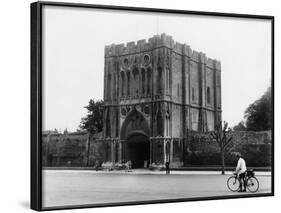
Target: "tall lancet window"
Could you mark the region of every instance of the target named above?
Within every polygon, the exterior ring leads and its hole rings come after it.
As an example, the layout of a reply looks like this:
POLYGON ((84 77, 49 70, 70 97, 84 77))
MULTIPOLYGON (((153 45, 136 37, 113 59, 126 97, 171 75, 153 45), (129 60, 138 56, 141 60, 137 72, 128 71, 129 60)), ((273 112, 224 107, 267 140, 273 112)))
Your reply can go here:
POLYGON ((150 95, 151 93, 151 68, 148 68, 147 73, 147 95, 150 95))
POLYGON ((158 71, 157 74, 158 72, 157 79, 157 92, 158 94, 162 94, 162 68, 159 67, 157 70, 158 71))
POLYGON ((107 81, 108 79, 107 84, 107 97, 110 101, 111 97, 111 74, 108 74, 108 76, 107 81))
POLYGON ((127 72, 127 96, 130 96, 130 72, 127 72))
POLYGON ((169 82, 170 82, 169 78, 170 72, 168 68, 166 71, 166 90, 168 94, 169 92, 170 86, 169 82))
POLYGON ((210 87, 208 87, 207 90, 207 104, 210 104, 211 102, 211 96, 210 91, 210 87))
POLYGON ((145 71, 143 68, 141 71, 142 81, 142 85, 141 83, 142 86, 141 87, 143 96, 145 93, 145 71))
POLYGON ((124 97, 125 93, 124 95, 125 91, 125 77, 124 72, 121 72, 121 96, 124 97))
POLYGON ((133 71, 134 85, 131 86, 133 86, 135 91, 134 92, 135 95, 138 95, 139 93, 139 72, 138 68, 134 68, 133 71))
POLYGON ((166 136, 169 136, 170 135, 169 130, 170 122, 169 124, 170 118, 170 114, 169 107, 167 107, 166 116, 165 114, 166 122, 166 136))

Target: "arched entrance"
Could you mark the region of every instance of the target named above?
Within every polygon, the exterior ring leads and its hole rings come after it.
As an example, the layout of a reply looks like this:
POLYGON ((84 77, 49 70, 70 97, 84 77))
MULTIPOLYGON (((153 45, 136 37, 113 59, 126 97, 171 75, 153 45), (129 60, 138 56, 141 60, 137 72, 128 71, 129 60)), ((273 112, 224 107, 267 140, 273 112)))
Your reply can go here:
POLYGON ((132 168, 148 168, 149 164, 150 154, 150 146, 149 139, 146 135, 139 133, 133 133, 127 140, 127 160, 131 160, 132 164, 132 168))
POLYGON ((122 125, 120 137, 123 142, 123 146, 124 150, 122 158, 123 160, 127 161, 131 160, 133 168, 143 168, 149 166, 150 154, 150 144, 149 137, 150 133, 149 126, 145 118, 142 113, 137 110, 134 106, 133 108, 126 118, 122 125))

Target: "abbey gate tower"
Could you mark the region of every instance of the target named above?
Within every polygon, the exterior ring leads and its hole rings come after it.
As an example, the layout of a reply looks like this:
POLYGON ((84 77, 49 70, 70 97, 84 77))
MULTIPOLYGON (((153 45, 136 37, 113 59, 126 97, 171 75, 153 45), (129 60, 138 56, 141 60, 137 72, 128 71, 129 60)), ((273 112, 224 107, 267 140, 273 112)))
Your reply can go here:
POLYGON ((171 36, 163 34, 159 36, 155 36, 147 40, 141 40, 124 44, 114 44, 105 47, 104 91, 104 99, 105 103, 103 140, 106 148, 106 161, 117 163, 131 160, 134 168, 147 167, 153 164, 163 164, 168 160, 172 166, 178 167, 183 164, 184 157, 189 148, 188 134, 189 130, 204 132, 213 130, 216 123, 221 120, 221 66, 219 61, 207 58, 205 54, 194 51, 189 46, 174 41, 171 36))

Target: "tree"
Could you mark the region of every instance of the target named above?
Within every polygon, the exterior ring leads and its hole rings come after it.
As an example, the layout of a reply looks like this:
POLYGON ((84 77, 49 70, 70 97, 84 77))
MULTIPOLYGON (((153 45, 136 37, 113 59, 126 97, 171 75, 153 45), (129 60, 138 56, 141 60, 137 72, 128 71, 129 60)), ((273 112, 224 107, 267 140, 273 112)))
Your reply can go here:
POLYGON ((233 131, 246 131, 247 129, 244 121, 240 121, 238 124, 233 127, 233 131))
POLYGON ((85 117, 81 119, 80 128, 86 130, 91 134, 95 134, 102 131, 103 129, 103 106, 104 102, 101 100, 96 101, 93 99, 91 99, 88 106, 86 106, 84 107, 88 110, 88 114, 85 117))
POLYGON ((220 149, 221 159, 221 165, 222 175, 226 174, 225 173, 225 154, 226 148, 230 143, 233 137, 232 130, 229 126, 228 128, 228 123, 224 121, 222 126, 222 122, 220 121, 215 127, 214 131, 212 132, 211 133, 211 138, 215 140, 217 143, 220 149))
POLYGON ((260 99, 256 100, 254 103, 250 104, 248 108, 246 109, 244 117, 246 120, 246 126, 248 131, 259 131, 270 130, 272 127, 272 107, 271 92, 271 88, 270 86, 260 99))
POLYGON ((88 131, 89 133, 87 140, 87 161, 86 165, 89 166, 90 143, 90 139, 91 135, 95 134, 102 131, 103 129, 103 106, 104 102, 101 100, 96 101, 96 103, 94 99, 91 99, 88 106, 85 106, 85 107, 88 111, 88 112, 87 116, 81 119, 80 128, 88 131))

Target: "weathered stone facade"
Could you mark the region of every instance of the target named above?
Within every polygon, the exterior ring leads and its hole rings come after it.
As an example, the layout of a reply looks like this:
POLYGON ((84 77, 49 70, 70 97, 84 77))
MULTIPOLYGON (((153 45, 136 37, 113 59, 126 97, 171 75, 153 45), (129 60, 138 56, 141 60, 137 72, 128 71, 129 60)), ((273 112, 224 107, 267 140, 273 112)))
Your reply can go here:
POLYGON ((183 164, 185 152, 188 148, 187 129, 202 132, 212 131, 217 122, 221 121, 221 65, 219 61, 207 58, 205 54, 194 51, 188 46, 174 41, 171 36, 163 34, 159 36, 155 36, 146 40, 117 45, 113 44, 105 47, 104 78, 104 99, 105 103, 103 141, 110 144, 106 161, 115 163, 131 160, 134 167, 148 166, 153 163, 162 164, 166 161, 178 166, 183 164))

